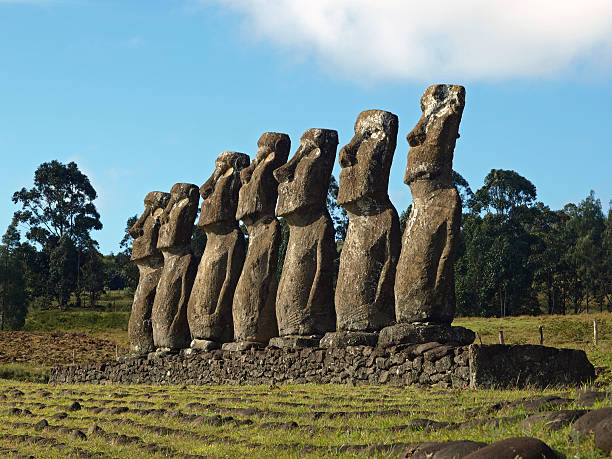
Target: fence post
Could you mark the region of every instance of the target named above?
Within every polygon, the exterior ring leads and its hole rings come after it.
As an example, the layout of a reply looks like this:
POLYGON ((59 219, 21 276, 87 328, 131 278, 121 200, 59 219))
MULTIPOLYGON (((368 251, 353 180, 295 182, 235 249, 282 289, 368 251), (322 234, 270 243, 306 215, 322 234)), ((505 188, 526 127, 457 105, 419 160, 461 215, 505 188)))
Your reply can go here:
POLYGON ((504 343, 505 345, 504 340, 503 332, 501 329, 499 332, 499 343, 503 345, 504 343))
POLYGON ((594 345, 597 346, 598 346, 598 327, 597 320, 593 320, 593 337, 594 345))
POLYGON ((540 340, 539 344, 542 345, 543 345, 544 341, 543 332, 543 326, 541 325, 539 325, 539 334, 540 340))

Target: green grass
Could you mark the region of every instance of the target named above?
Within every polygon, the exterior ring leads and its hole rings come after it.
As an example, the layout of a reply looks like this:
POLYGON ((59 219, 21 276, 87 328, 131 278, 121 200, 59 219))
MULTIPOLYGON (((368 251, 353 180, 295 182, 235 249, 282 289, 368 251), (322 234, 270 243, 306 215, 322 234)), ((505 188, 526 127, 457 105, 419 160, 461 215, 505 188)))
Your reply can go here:
MULTIPOLYGON (((515 390, 511 391, 482 390, 478 391, 434 388, 377 386, 349 387, 333 385, 239 386, 139 386, 41 385, 0 381, 0 393, 8 397, 0 402, 0 445, 25 454, 48 457, 66 457, 73 447, 111 457, 163 457, 163 453, 143 452, 144 445, 172 448, 171 456, 195 454, 217 457, 355 457, 365 451, 343 451, 341 447, 468 439, 488 443, 514 436, 531 436, 539 438, 566 456, 587 459, 605 457, 594 449, 592 436, 574 438, 568 426, 552 432, 540 424, 524 428, 518 419, 498 426, 463 426, 453 429, 444 428, 430 432, 417 428, 394 429, 418 418, 457 423, 478 419, 530 414, 520 407, 489 411, 498 402, 559 393, 552 391, 515 390), (235 419, 218 426, 196 424, 184 417, 166 415, 173 410, 185 414, 231 416, 235 419), (70 429, 86 430, 95 423, 110 435, 109 439, 92 436, 84 440, 70 440, 70 429), (40 435, 64 443, 64 447, 18 441, 8 435, 40 435), (126 406, 130 410, 118 415, 91 412, 94 407, 126 406), (122 434, 139 438, 133 445, 113 445, 112 438, 122 434), (5 410, 14 406, 30 410, 33 414, 27 417, 10 415, 5 410), (35 432, 31 426, 45 418, 55 428, 35 432), (167 410, 160 416, 135 411, 142 408, 167 410), (78 411, 65 410, 75 400, 84 408, 78 411), (252 414, 238 413, 237 408, 254 408, 260 411, 252 414), (56 421, 50 417, 63 410, 69 417, 56 421), (280 423, 297 422, 298 428, 283 428, 280 423), (163 433, 152 430, 159 425, 173 430, 163 433), (365 411, 372 413, 359 416, 350 414, 365 411), (389 415, 382 412, 392 409, 398 413, 389 415), (24 395, 14 396, 14 389, 22 391, 24 395), (345 414, 331 418, 328 413, 345 414), (320 417, 313 416, 314 411, 322 413, 320 417)), ((611 406, 612 400, 597 403, 594 407, 611 406)), ((391 457, 389 453, 378 452, 373 457, 391 457)), ((578 408, 575 401, 563 408, 578 408)))
POLYGON ((38 366, 39 365, 17 364, 0 364, 0 379, 30 382, 48 382, 50 367, 38 366))
POLYGON ((23 331, 53 331, 57 330, 68 331, 78 331, 82 330, 93 331, 101 331, 111 329, 127 330, 127 325, 129 318, 129 312, 111 312, 82 309, 78 310, 58 311, 60 310, 45 310, 31 311, 27 316, 25 325, 23 331))

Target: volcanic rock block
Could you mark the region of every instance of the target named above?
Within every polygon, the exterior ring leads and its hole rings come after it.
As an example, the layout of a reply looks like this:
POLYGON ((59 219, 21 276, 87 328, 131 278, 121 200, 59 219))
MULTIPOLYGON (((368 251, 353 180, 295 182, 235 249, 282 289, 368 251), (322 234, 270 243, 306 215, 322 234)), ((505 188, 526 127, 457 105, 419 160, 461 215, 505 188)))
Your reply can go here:
POLYGON ((130 234, 133 238, 133 244, 131 260, 135 262, 139 270, 139 282, 134 294, 134 298, 128 326, 128 334, 132 351, 136 353, 147 353, 154 350, 151 316, 157 287, 163 269, 163 255, 157 247, 157 243, 160 225, 159 219, 170 198, 171 194, 155 191, 147 194, 144 201, 145 210, 138 220, 129 230, 130 234))
POLYGON ((397 139, 398 119, 396 115, 382 110, 367 110, 359 115, 355 124, 355 135, 348 145, 342 148, 339 155, 339 161, 342 168, 339 179, 338 203, 345 208, 349 216, 349 226, 342 250, 335 296, 335 305, 338 331, 374 332, 392 323, 395 318, 393 285, 395 280, 395 270, 400 250, 401 238, 398 215, 388 196, 388 179, 397 139))
POLYGON ((242 183, 235 220, 243 220, 249 233, 248 248, 243 268, 235 290, 232 308, 233 321, 235 346, 224 345, 224 349, 246 349, 250 345, 267 344, 269 339, 278 335, 275 306, 278 282, 277 273, 278 252, 281 240, 281 231, 280 224, 274 214, 278 193, 278 183, 273 175, 274 170, 286 164, 290 148, 290 138, 285 134, 268 132, 263 134, 258 141, 258 152, 248 168, 242 169, 240 176, 242 183))
MULTIPOLYGON (((279 183, 278 191, 279 197, 276 214, 285 218, 291 230, 276 299, 276 311, 280 338, 290 335, 303 336, 313 335, 318 336, 335 329, 335 320, 333 298, 333 261, 335 253, 334 227, 326 207, 326 197, 338 143, 336 130, 310 129, 303 134, 298 150, 288 163, 274 171, 274 176, 279 183)), ((275 338, 274 346, 282 346, 282 339, 275 338)))
POLYGON ((474 332, 466 328, 458 326, 452 326, 437 324, 401 323, 396 325, 388 326, 381 330, 378 341, 378 346, 383 347, 388 347, 403 344, 416 344, 432 342, 434 341, 443 344, 466 345, 471 344, 474 340, 475 336, 474 332))
POLYGON ((594 442, 596 447, 604 452, 609 454, 612 453, 612 415, 606 418, 597 424, 594 431, 594 442))
POLYGON ((514 459, 518 458, 527 459, 554 459, 560 456, 546 444, 537 438, 523 437, 514 437, 498 441, 464 456, 465 459, 514 459))
POLYGON ((233 341, 232 303, 235 289, 245 258, 246 246, 243 234, 236 220, 236 211, 238 203, 239 190, 241 186, 240 171, 249 165, 249 155, 227 151, 220 154, 215 162, 215 170, 210 178, 199 190, 203 200, 198 226, 206 232, 207 243, 198 268, 196 277, 189 301, 187 311, 190 330, 193 339, 226 342, 233 341))
POLYGON ((535 345, 480 345, 472 344, 469 349, 470 381, 470 386, 476 388, 515 387, 519 388, 527 386, 544 387, 560 385, 578 385, 595 379, 595 372, 584 351, 572 349, 564 349, 535 345))
POLYGON ((452 179, 452 162, 454 149, 465 101, 465 88, 457 85, 434 85, 427 89, 421 99, 422 117, 407 137, 410 147, 404 181, 411 189, 413 199, 411 212, 403 235, 401 252, 397 266, 395 284, 395 306, 397 322, 430 322, 448 324, 452 322, 455 311, 454 265, 459 239, 461 212, 461 201, 452 179))
POLYGON ((197 268, 195 259, 191 251, 190 242, 199 199, 198 190, 196 185, 184 183, 176 183, 170 191, 170 199, 160 218, 161 225, 158 236, 157 247, 162 251, 164 258, 164 265, 155 296, 152 313, 153 340, 156 347, 163 348, 178 349, 186 347, 189 342, 189 328, 187 320, 187 304, 193 284, 197 268))

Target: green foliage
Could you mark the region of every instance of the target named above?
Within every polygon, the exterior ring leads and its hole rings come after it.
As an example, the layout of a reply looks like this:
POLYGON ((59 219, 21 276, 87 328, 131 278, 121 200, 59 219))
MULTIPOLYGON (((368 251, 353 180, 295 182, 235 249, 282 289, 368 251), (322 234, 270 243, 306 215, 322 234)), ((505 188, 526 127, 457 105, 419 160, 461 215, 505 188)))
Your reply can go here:
POLYGON ((22 210, 15 212, 15 218, 17 222, 26 224, 29 229, 26 235, 27 239, 39 244, 44 247, 51 243, 56 242, 66 236, 76 245, 89 241, 91 230, 98 230, 102 228, 98 213, 93 203, 97 195, 88 178, 80 171, 75 163, 71 162, 66 165, 55 160, 50 162, 41 164, 35 172, 34 181, 34 187, 28 190, 23 188, 13 194, 12 202, 21 204, 22 210))
POLYGON ((120 243, 120 247, 126 255, 131 256, 132 246, 132 240, 133 238, 129 231, 134 224, 138 221, 138 215, 134 215, 129 217, 126 223, 126 226, 124 230, 124 235, 120 243))
MULTIPOLYGON (((76 293, 77 304, 80 304, 81 276, 84 264, 92 258, 86 254, 98 245, 90 236, 91 230, 98 230, 102 228, 98 213, 93 203, 97 195, 87 176, 82 173, 74 162, 64 164, 54 160, 40 165, 34 173, 34 186, 30 189, 23 188, 13 194, 12 201, 22 207, 14 215, 14 221, 27 227, 26 237, 32 245, 23 244, 20 248, 21 255, 26 265, 25 275, 27 292, 33 301, 48 303, 50 298, 55 298, 60 308, 64 308, 72 293, 76 293)), ((93 282, 89 266, 88 287, 91 295, 93 282)))
POLYGON ((0 364, 0 379, 12 380, 33 383, 48 383, 50 368, 23 364, 0 364))
POLYGON ((97 299, 104 290, 106 277, 105 274, 103 258, 101 254, 91 245, 85 255, 87 259, 81 268, 81 278, 82 288, 89 293, 89 304, 92 308, 96 303, 97 299))
POLYGON ((20 239, 19 234, 16 229, 16 222, 12 221, 2 239, 2 244, 0 247, 0 330, 11 329, 20 329, 24 324, 27 311, 26 299, 25 268, 23 261, 19 255, 20 239))
POLYGON ((535 200, 536 196, 536 188, 530 181, 512 170, 492 169, 485 179, 484 186, 475 193, 472 208, 477 213, 492 210, 501 215, 506 215, 516 207, 527 206, 535 200))
POLYGON ((62 237, 57 246, 53 248, 50 255, 49 272, 49 277, 50 289, 53 293, 61 309, 65 308, 68 300, 72 292, 74 292, 77 286, 78 256, 77 250, 72 240, 67 237, 62 237))
POLYGON ((512 314, 530 313, 535 314, 540 312, 534 293, 531 288, 534 276, 534 269, 531 263, 532 247, 535 237, 527 230, 528 223, 533 219, 530 205, 536 195, 535 186, 526 179, 513 171, 497 170, 493 169, 487 176, 483 187, 476 192, 471 202, 473 213, 464 216, 463 220, 460 251, 455 268, 457 308, 459 314, 490 316, 497 314, 501 317, 512 314), (487 211, 484 217, 479 214, 483 211, 487 211))

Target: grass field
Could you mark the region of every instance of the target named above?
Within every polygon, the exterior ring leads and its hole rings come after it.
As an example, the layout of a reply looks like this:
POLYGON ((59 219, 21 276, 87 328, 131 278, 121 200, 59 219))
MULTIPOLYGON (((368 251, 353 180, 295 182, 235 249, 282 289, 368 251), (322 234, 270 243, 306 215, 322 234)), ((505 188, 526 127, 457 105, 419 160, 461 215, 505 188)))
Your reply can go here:
MULTIPOLYGON (((535 436, 568 457, 581 458, 605 457, 594 449, 592 436, 577 437, 568 424, 555 431, 542 421, 533 423, 527 416, 540 410, 581 408, 573 393, 521 391, 479 391, 387 386, 351 387, 328 385, 247 386, 163 387, 139 386, 53 386, 0 381, 0 453, 8 455, 33 455, 37 457, 64 457, 71 455, 110 457, 289 457, 356 456, 397 457, 408 444, 427 441, 470 440, 489 443, 512 436, 535 436), (561 397, 542 404, 524 401, 530 398, 553 394, 561 397)), ((596 402, 594 407, 612 406, 609 399, 596 402)))
MULTIPOLYGON (((124 293, 113 293, 103 300, 111 305, 92 310, 64 311, 51 310, 31 311, 24 332, 0 332, 0 455, 63 458, 69 456, 96 457, 236 457, 359 456, 396 457, 409 444, 427 441, 472 440, 488 443, 512 436, 535 436, 568 457, 577 458, 605 457, 594 449, 592 434, 581 438, 572 432, 570 423, 556 430, 542 420, 534 423, 527 418, 537 411, 582 409, 574 389, 496 391, 384 386, 349 387, 329 385, 161 387, 143 386, 58 386, 35 383, 44 380, 51 366, 61 364, 103 362, 127 352, 127 321, 129 317, 129 300, 124 293), (552 395, 561 397, 540 405, 520 400, 552 395)), ((539 343, 539 326, 543 325, 545 345, 584 349, 598 370, 596 390, 612 392, 612 313, 558 316, 512 317, 503 319, 459 318, 453 323, 474 329, 485 344, 497 342, 499 330, 503 330, 506 343, 539 343), (599 323, 599 345, 595 347, 592 340, 592 320, 599 323)), ((612 405, 609 398, 595 403, 594 408, 612 405)))

